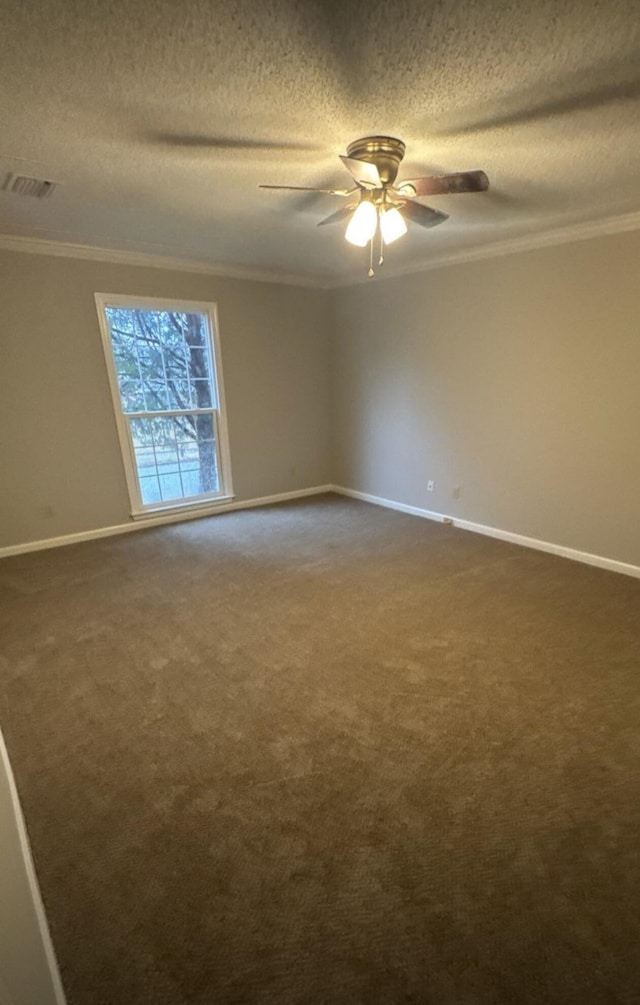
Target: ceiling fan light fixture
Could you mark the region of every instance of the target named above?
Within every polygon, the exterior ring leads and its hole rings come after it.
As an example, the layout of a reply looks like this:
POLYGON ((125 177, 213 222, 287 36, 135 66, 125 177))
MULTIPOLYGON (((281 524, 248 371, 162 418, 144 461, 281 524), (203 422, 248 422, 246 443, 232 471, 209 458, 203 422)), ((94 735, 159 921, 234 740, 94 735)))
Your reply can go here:
POLYGON ((384 243, 388 245, 392 243, 402 236, 407 233, 407 225, 399 210, 395 207, 391 207, 382 212, 380 222, 381 230, 384 243))
POLYGON ((378 217, 376 209, 372 202, 368 200, 363 200, 357 207, 350 220, 345 233, 345 239, 350 243, 359 247, 365 247, 375 234, 377 227, 377 221, 378 217))

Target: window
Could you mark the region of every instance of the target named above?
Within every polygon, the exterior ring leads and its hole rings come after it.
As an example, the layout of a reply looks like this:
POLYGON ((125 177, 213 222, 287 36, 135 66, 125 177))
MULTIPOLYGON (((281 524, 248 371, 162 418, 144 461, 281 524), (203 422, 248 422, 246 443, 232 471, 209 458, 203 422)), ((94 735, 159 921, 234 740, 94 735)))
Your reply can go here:
POLYGON ((97 294, 97 305, 133 515, 139 516, 162 509, 197 505, 230 497, 232 493, 217 332, 214 305, 174 302, 97 294))

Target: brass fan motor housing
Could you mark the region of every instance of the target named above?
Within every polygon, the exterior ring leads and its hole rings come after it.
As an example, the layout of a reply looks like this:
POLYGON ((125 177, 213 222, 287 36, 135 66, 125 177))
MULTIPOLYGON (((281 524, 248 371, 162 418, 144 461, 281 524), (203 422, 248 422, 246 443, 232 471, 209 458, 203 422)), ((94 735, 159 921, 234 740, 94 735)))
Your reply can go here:
POLYGON ((399 139, 386 136, 370 136, 353 141, 347 148, 347 156, 374 164, 378 170, 381 179, 384 185, 393 185, 397 175, 399 167, 405 153, 405 144, 399 139))

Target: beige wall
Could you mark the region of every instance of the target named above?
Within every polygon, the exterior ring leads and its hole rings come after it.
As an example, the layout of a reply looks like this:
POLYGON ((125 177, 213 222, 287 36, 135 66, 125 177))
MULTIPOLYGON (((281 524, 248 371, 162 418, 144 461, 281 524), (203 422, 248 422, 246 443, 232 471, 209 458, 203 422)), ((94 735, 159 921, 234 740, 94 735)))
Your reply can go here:
POLYGON ((334 481, 346 487, 622 561, 640 563, 640 235, 636 232, 445 268, 342 290, 337 294, 332 372, 334 376, 334 481), (427 493, 427 480, 435 479, 436 492, 427 493), (463 487, 459 501, 451 497, 455 486, 463 487))
POLYGON ((14 252, 0 252, 0 398, 1 438, 0 547, 129 522, 129 505, 94 301, 94 292, 119 293, 217 302, 218 307, 234 486, 237 498, 241 500, 323 484, 329 481, 328 354, 325 292, 310 289, 14 252))

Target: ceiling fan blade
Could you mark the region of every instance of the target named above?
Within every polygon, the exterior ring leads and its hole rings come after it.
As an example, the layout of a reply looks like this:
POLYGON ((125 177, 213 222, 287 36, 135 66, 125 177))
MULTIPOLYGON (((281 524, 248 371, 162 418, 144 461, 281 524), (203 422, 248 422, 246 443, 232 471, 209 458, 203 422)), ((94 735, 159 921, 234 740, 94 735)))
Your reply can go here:
POLYGON ((350 189, 328 189, 300 186, 281 185, 261 184, 257 187, 264 189, 295 191, 304 191, 317 193, 328 194, 336 196, 345 197, 358 190, 356 186, 350 189))
POLYGON ((401 183, 396 189, 400 194, 419 197, 424 196, 454 194, 486 191, 489 187, 489 180, 485 172, 481 170, 475 170, 466 172, 454 173, 408 180, 401 183))
POLYGON ((351 158, 345 155, 339 155, 343 164, 361 186, 367 188, 381 188, 383 184, 377 168, 374 164, 355 158, 351 158))
POLYGON ((424 227, 429 228, 436 226, 444 222, 449 218, 448 215, 432 208, 416 202, 406 202, 401 209, 402 215, 412 222, 424 227))
POLYGON ((342 207, 319 222, 316 226, 323 226, 325 225, 339 222, 345 219, 352 214, 358 203, 353 203, 346 206, 342 207))

